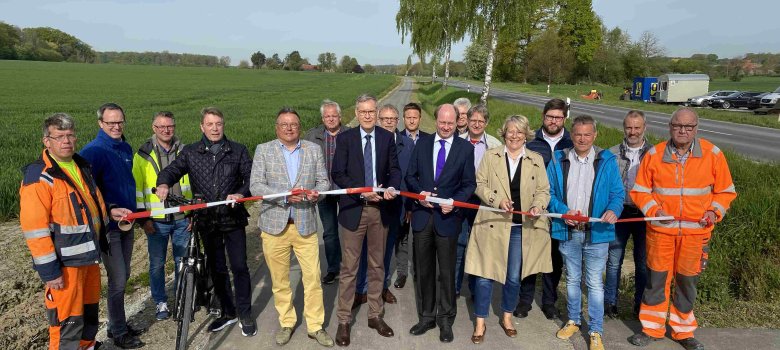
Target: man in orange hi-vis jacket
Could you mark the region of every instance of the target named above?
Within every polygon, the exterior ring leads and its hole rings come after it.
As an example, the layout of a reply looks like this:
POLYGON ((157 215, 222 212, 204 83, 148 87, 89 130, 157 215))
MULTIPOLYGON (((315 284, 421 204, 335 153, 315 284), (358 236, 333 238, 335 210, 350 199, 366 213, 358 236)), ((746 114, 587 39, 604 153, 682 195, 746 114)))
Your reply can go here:
MULTIPOLYGON (((23 179, 20 190, 20 221, 24 237, 32 255, 33 267, 45 283, 44 297, 49 325, 49 349, 93 349, 97 347, 95 337, 98 330, 98 305, 100 294, 99 248, 108 249, 105 227, 109 224, 105 204, 92 176, 89 163, 75 152, 76 137, 73 119, 65 113, 55 113, 43 122, 43 142, 45 149, 39 159, 23 168, 23 179)), ((113 219, 118 220, 132 211, 124 208, 113 208, 110 213, 113 219)))
POLYGON ((698 324, 693 312, 697 291, 696 285, 700 274, 706 267, 710 240, 713 224, 722 220, 731 203, 736 197, 736 192, 726 160, 721 150, 710 142, 696 137, 698 121, 695 111, 689 108, 681 108, 673 113, 669 125, 671 138, 650 149, 641 163, 634 186, 630 193, 631 198, 647 217, 662 216, 675 216, 675 221, 649 221, 647 227, 647 263, 649 275, 639 315, 643 331, 630 337, 629 342, 637 346, 644 346, 665 336, 667 314, 672 330, 672 338, 688 350, 704 350, 704 345, 693 337, 698 324), (669 308, 670 286, 673 280, 675 284, 675 291, 669 308))

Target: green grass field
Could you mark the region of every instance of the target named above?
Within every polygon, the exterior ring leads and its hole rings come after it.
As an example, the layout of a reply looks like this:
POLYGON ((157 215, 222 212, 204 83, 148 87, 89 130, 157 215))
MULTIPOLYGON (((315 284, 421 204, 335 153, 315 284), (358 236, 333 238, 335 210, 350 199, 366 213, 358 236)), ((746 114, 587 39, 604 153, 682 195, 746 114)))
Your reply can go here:
MULTIPOLYGON (((736 154, 726 152, 727 157, 738 194, 723 222, 716 226, 710 246, 709 265, 699 284, 700 310, 709 317, 699 320, 700 324, 713 327, 766 327, 777 328, 780 323, 780 315, 775 311, 780 310, 780 227, 780 164, 755 163, 736 154)), ((490 120, 486 130, 495 136, 507 116, 514 114, 526 115, 534 129, 541 127, 541 109, 494 99, 489 99, 490 120)), ((479 100, 479 95, 452 88, 442 90, 440 84, 422 86, 418 91, 418 96, 424 107, 432 116, 434 108, 443 103, 450 103, 460 97, 467 97, 474 103, 479 100)), ((622 130, 599 125, 596 146, 607 148, 619 143, 623 138, 622 130)), ((621 288, 621 305, 631 305, 633 301, 633 286, 621 288)), ((652 139, 654 143, 662 140, 652 139)))
MULTIPOLYGON (((671 114, 678 106, 674 105, 654 104, 637 101, 620 101, 619 97, 623 91, 623 87, 619 87, 600 84, 581 84, 577 85, 561 84, 551 85, 549 96, 546 92, 546 84, 524 84, 508 82, 493 82, 491 88, 513 91, 560 98, 572 97, 572 100, 630 108, 671 114), (589 93, 593 88, 603 93, 604 99, 597 101, 585 99, 580 96, 589 93)), ((757 115, 744 109, 740 111, 706 108, 697 108, 700 117, 709 119, 774 128, 780 128, 780 122, 777 115, 757 115)), ((743 91, 774 91, 780 84, 780 77, 745 77, 739 82, 733 82, 727 79, 717 79, 710 83, 710 90, 716 90, 733 89, 743 91)), ((480 87, 484 85, 482 81, 467 80, 465 81, 475 87, 480 87)))
POLYGON ((0 170, 0 219, 6 220, 18 214, 18 189, 21 178, 20 167, 38 158, 43 147, 41 125, 45 117, 55 112, 67 112, 77 120, 78 148, 82 147, 96 135, 98 127, 95 111, 103 102, 117 102, 125 108, 127 116, 126 136, 133 147, 137 147, 152 134, 151 119, 154 113, 161 110, 170 110, 176 115, 177 133, 187 144, 199 138, 200 108, 215 105, 225 113, 226 136, 247 145, 252 153, 257 144, 265 142, 275 137, 273 124, 276 112, 283 106, 295 107, 302 117, 303 131, 319 123, 319 104, 325 97, 341 103, 346 122, 354 116, 354 99, 364 91, 380 96, 394 87, 400 79, 393 76, 377 75, 227 69, 57 63, 21 61, 0 61, 0 115, 4 120, 6 140, 0 154, 7 165, 0 170))

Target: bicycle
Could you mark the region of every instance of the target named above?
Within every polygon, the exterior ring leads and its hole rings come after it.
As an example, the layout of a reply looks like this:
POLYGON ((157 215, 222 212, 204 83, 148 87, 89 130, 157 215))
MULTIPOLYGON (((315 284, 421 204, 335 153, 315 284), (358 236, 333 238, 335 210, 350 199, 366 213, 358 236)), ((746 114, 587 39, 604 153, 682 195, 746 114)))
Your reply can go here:
MULTIPOLYGON (((212 294, 206 258, 202 248, 201 237, 198 228, 199 211, 195 210, 190 213, 191 223, 191 234, 186 254, 182 259, 177 269, 179 275, 178 284, 176 288, 176 297, 173 317, 177 323, 176 350, 186 350, 190 323, 194 320, 194 314, 202 307, 209 308, 212 294)), ((173 205, 205 204, 204 196, 196 194, 192 200, 168 193, 167 201, 173 205)))

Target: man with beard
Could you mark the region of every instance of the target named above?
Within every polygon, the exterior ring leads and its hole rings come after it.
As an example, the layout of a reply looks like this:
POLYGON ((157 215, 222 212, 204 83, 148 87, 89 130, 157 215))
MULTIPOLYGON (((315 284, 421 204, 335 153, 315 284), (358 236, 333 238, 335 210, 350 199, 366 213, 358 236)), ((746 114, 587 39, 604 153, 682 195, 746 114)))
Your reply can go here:
MULTIPOLYGON (((558 99, 551 99, 545 104, 542 115, 542 126, 536 133, 535 139, 527 144, 527 148, 542 155, 545 165, 549 164, 554 151, 574 147, 568 131, 563 127, 568 111, 568 106, 565 101, 558 99)), ((552 240, 551 256, 554 270, 550 273, 542 273, 543 284, 542 311, 548 319, 554 319, 560 314, 555 305, 558 298, 557 290, 561 275, 563 262, 558 247, 558 240, 552 240)), ((521 319, 527 316, 532 307, 536 282, 536 275, 532 275, 525 278, 521 283, 521 290, 518 304, 513 314, 521 319)))

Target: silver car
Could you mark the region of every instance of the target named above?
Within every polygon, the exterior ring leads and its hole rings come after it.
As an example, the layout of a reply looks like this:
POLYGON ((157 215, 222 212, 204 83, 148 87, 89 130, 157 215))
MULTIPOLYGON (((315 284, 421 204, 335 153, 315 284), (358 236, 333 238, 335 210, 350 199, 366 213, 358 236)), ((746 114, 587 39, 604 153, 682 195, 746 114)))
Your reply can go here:
POLYGON ((733 90, 718 90, 707 93, 706 95, 692 97, 687 100, 687 105, 692 106, 696 106, 705 107, 709 105, 709 101, 714 98, 720 97, 724 97, 732 94, 738 92, 733 90))

